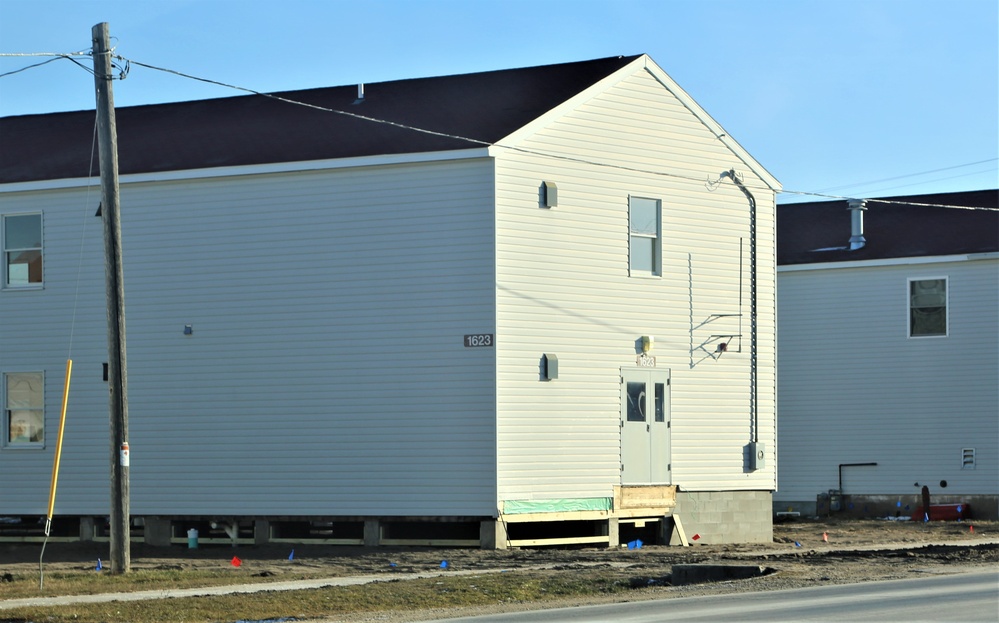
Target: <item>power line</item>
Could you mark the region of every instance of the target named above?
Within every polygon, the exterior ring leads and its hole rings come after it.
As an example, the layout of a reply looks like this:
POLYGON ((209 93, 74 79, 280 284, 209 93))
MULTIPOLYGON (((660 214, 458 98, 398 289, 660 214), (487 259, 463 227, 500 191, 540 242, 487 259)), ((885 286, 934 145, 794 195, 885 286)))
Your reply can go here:
MULTIPOLYGON (((499 147, 526 154, 552 158, 583 164, 606 167, 646 174, 687 180, 699 183, 706 183, 702 178, 594 161, 559 154, 543 152, 512 146, 499 145, 478 139, 430 130, 406 124, 298 101, 248 88, 196 76, 116 56, 120 60, 143 67, 176 75, 181 77, 274 99, 286 103, 347 116, 370 122, 384 124, 403 129, 466 142, 488 147, 499 147)), ((846 200, 851 198, 803 191, 782 190, 781 193, 804 195, 846 200)), ((938 207, 964 209, 996 210, 996 208, 959 206, 894 202, 906 205, 932 205, 938 207)))
POLYGON ((882 193, 891 190, 934 183, 959 178, 980 175, 987 173, 993 169, 986 169, 984 170, 976 171, 927 180, 900 185, 896 185, 868 191, 864 194, 882 193))
POLYGON ((244 87, 195 76, 174 70, 163 68, 116 56, 116 58, 141 67, 173 74, 182 77, 273 99, 282 102, 326 112, 335 113, 371 122, 394 126, 399 128, 423 133, 440 137, 465 141, 484 146, 492 146, 489 142, 451 134, 429 130, 409 125, 336 109, 316 105, 298 101, 244 87))
POLYGON ((79 52, 73 53, 0 53, 0 57, 19 58, 38 57, 49 56, 53 58, 38 63, 0 74, 0 78, 6 77, 12 75, 31 69, 37 68, 52 62, 59 60, 69 60, 89 73, 93 75, 93 70, 82 64, 73 57, 90 55, 89 53, 79 52))
MULTIPOLYGON (((125 65, 118 67, 120 71, 119 79, 125 79, 131 64, 153 70, 171 74, 184 78, 265 97, 293 105, 346 116, 369 122, 381 124, 439 137, 462 141, 481 146, 502 148, 521 153, 594 166, 598 166, 644 174, 685 180, 704 184, 710 188, 718 182, 697 177, 589 160, 555 153, 543 152, 514 146, 500 145, 479 139, 421 128, 416 126, 294 100, 273 94, 198 76, 129 59, 115 54, 111 49, 112 59, 122 61, 125 65)), ((981 206, 964 206, 867 199, 872 201, 905 205, 974 210, 995 211, 999 209, 981 206)), ((847 200, 855 198, 818 192, 800 191, 783 189, 778 193, 838 200, 847 200)), ((57 56, 49 61, 64 58, 75 61, 71 56, 85 56, 91 52, 66 53, 0 54, 0 57, 35 56, 57 56)), ((957 165, 927 172, 909 174, 860 184, 867 184, 975 165, 999 160, 995 158, 962 165, 957 165)))
POLYGON ((675 178, 702 183, 706 180, 695 177, 612 164, 595 162, 554 153, 549 153, 512 146, 500 145, 486 141, 453 134, 435 131, 410 125, 337 109, 315 105, 248 88, 199 77, 174 70, 163 68, 116 56, 120 60, 143 67, 176 75, 182 77, 237 90, 316 110, 343 115, 361 120, 387 125, 403 129, 440 137, 463 141, 486 147, 496 147, 527 154, 558 159, 571 162, 614 168, 621 170, 675 178))
POLYGON ((0 53, 0 57, 43 57, 47 56, 58 57, 81 56, 88 56, 91 54, 90 50, 85 50, 83 51, 71 52, 67 53, 57 52, 46 52, 24 53, 0 53))
POLYGON ((56 57, 31 65, 26 66, 18 69, 0 74, 0 78, 12 75, 35 68, 39 67, 58 60, 60 60, 64 57, 56 57))
MULTIPOLYGON (((54 57, 46 61, 1 74, 0 78, 6 77, 15 74, 31 69, 39 67, 54 61, 62 59, 69 60, 88 73, 94 75, 94 70, 78 61, 75 57, 92 56, 92 51, 80 51, 82 52, 62 53, 52 53, 48 52, 36 53, 0 53, 0 58, 14 58, 37 57, 49 56, 54 57)), ((124 79, 128 72, 127 60, 124 66, 113 65, 119 70, 119 75, 116 79, 124 79)), ((113 55, 113 49, 109 51, 113 55)))
MULTIPOLYGON (((875 198, 864 198, 865 201, 869 202, 922 207, 929 207, 953 209, 988 211, 999 211, 999 208, 983 206, 966 206, 946 204, 916 202, 900 200, 894 200, 875 198)), ((847 201, 858 198, 801 191, 782 191, 782 193, 820 197, 825 199, 840 200, 847 201)), ((794 204, 784 204, 787 205, 796 205, 794 204)))
POLYGON ((908 174, 875 180, 820 189, 816 192, 825 192, 839 189, 840 188, 851 188, 859 186, 863 186, 912 177, 931 174, 949 170, 982 164, 999 160, 999 158, 991 158, 974 162, 946 167, 915 173, 908 174))

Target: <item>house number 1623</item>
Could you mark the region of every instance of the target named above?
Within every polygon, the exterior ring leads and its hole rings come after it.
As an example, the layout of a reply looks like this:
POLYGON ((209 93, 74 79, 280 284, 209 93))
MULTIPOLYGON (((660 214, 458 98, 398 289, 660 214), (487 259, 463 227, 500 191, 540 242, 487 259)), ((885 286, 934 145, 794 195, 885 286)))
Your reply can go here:
POLYGON ((492 347, 494 344, 493 334, 473 334, 464 336, 464 347, 492 347))

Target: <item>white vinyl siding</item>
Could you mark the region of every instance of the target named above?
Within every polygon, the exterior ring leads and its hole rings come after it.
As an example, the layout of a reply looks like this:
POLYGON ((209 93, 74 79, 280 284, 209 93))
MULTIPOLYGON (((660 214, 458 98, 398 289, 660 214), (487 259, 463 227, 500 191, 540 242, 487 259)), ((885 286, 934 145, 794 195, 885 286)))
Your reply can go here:
POLYGON ((996 342, 996 328, 999 324, 999 263, 994 258, 938 264, 924 263, 842 268, 831 265, 820 269, 783 270, 779 273, 780 485, 775 501, 814 501, 818 494, 838 487, 838 464, 876 462, 878 466, 844 470, 844 493, 862 495, 918 493, 912 483, 929 483, 934 494, 995 494, 999 489, 999 449, 994 442, 999 436, 999 346, 996 342), (910 339, 901 324, 908 311, 906 298, 900 295, 908 280, 947 275, 949 330, 948 339, 910 339), (977 470, 961 470, 964 449, 977 448, 977 470), (946 489, 936 485, 946 479, 946 489))
MULTIPOLYGON (((494 332, 492 161, 479 160, 170 182, 122 185, 122 231, 127 333, 131 468, 132 514, 365 515, 491 515, 495 508, 494 348, 464 348, 463 334, 494 332)), ((107 508, 107 452, 92 449, 107 447, 107 385, 101 381, 101 365, 107 358, 101 227, 84 190, 0 195, 0 212, 9 202, 45 207, 49 229, 47 289, 28 297, 0 292, 3 322, 0 372, 15 364, 60 371, 73 337, 74 369, 58 509, 65 513, 104 513, 107 508), (7 327, 46 326, 42 334, 7 327)), ((37 462, 0 451, 0 472, 16 469, 21 476, 4 486, 4 513, 42 513, 51 465, 49 452, 37 462)))
POLYGON ((708 193, 702 180, 734 165, 732 153, 647 71, 639 71, 517 145, 527 151, 570 155, 571 160, 499 150, 497 166, 497 315, 500 500, 528 500, 609 496, 620 481, 620 367, 635 367, 641 335, 654 335, 657 367, 671 370, 673 483, 689 490, 774 489, 774 482, 774 353, 774 193, 747 172, 747 182, 759 202, 760 438, 771 453, 765 470, 745 472, 744 448, 752 436, 749 409, 749 207, 745 196, 731 183, 708 193), (653 280, 629 278, 629 196, 652 197, 662 200, 662 278, 653 280), (743 293, 742 342, 720 358, 705 357, 699 346, 716 334, 740 334, 740 285, 743 293), (551 210, 539 209, 537 188, 543 179, 559 184, 559 205, 551 210), (538 360, 546 352, 559 356, 559 381, 539 383, 538 360), (662 172, 694 177, 697 181, 672 177, 662 172))

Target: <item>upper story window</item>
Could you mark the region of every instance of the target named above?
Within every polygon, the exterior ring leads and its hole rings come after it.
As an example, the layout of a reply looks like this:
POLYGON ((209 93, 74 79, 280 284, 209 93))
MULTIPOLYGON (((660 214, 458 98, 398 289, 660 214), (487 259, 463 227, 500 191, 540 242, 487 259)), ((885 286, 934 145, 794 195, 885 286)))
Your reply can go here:
POLYGON ((20 214, 18 215, 4 215, 1 223, 3 250, 4 287, 13 288, 42 285, 42 214, 20 214))
POLYGON ((3 446, 9 448, 28 448, 44 446, 44 377, 42 372, 6 373, 3 378, 4 413, 3 430, 3 446))
POLYGON ((660 200, 636 197, 631 197, 629 203, 630 237, 629 241, 630 253, 630 275, 661 275, 662 238, 661 225, 661 204, 660 200))
POLYGON ((909 279, 909 337, 938 336, 946 336, 948 327, 947 304, 947 278, 934 278, 932 279, 909 279))

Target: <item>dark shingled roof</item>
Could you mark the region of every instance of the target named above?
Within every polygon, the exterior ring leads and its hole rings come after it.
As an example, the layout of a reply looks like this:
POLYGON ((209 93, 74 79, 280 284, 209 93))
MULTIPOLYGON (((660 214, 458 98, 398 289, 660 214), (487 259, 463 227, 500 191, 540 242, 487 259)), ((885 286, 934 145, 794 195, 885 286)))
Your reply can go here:
MULTIPOLYGON (((463 149, 479 147, 479 143, 425 133, 286 103, 259 94, 179 103, 116 108, 119 172, 125 174, 463 149)), ((357 85, 274 93, 279 97, 493 144, 639 57, 629 56, 511 70, 366 84, 364 101, 357 104, 357 85)), ((0 117, 0 183, 87 177, 89 168, 95 116, 93 111, 0 117)))
POLYGON ((851 217, 845 200, 787 204, 777 206, 777 265, 784 265, 968 254, 999 251, 999 210, 973 210, 939 207, 943 205, 999 208, 999 190, 981 190, 964 192, 881 198, 895 203, 882 203, 872 199, 867 202, 864 217, 865 247, 850 252, 851 217), (935 204, 930 207, 911 204, 935 204))

